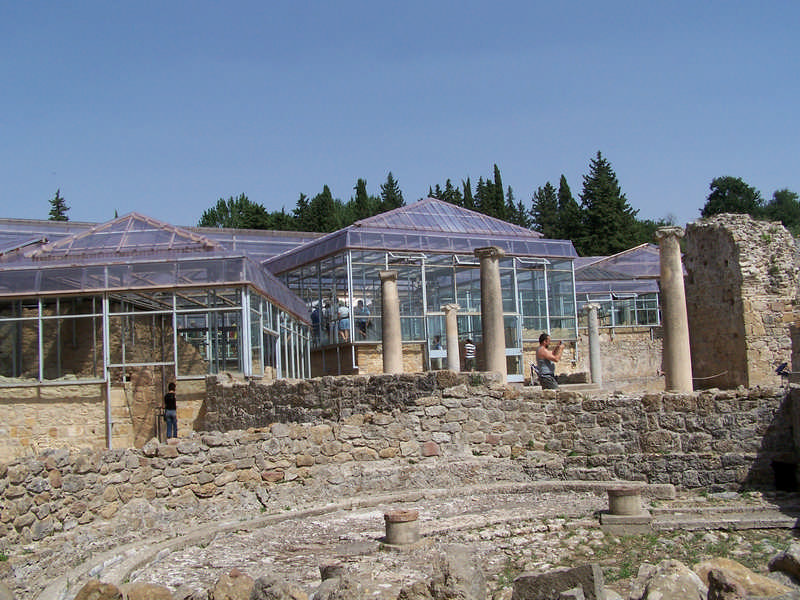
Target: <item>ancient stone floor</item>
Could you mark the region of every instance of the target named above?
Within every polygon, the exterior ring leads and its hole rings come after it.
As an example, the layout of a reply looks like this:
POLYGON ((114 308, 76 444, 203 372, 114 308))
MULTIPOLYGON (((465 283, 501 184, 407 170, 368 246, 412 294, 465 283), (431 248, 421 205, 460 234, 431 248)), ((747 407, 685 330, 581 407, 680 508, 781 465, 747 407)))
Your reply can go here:
POLYGON ((731 493, 706 496, 680 496, 673 500, 646 500, 661 530, 643 535, 610 535, 600 528, 598 514, 609 506, 602 486, 562 483, 555 485, 481 485, 353 498, 295 508, 288 504, 261 511, 254 502, 237 502, 233 497, 201 510, 159 512, 143 503, 133 503, 112 522, 25 547, 7 561, 2 578, 16 589, 19 598, 70 598, 90 576, 114 583, 151 582, 181 591, 207 589, 223 574, 235 568, 255 578, 268 573, 278 574, 312 592, 320 583, 319 566, 340 563, 364 585, 365 597, 394 600, 401 587, 431 576, 431 556, 453 543, 468 545, 485 571, 490 589, 500 597, 507 594, 514 576, 524 571, 543 571, 552 567, 597 562, 603 566, 609 586, 623 593, 641 563, 670 557, 690 563, 716 556, 728 556, 764 573, 768 559, 791 543, 796 498, 731 493), (385 512, 398 509, 419 511, 420 543, 400 550, 383 544, 385 512))

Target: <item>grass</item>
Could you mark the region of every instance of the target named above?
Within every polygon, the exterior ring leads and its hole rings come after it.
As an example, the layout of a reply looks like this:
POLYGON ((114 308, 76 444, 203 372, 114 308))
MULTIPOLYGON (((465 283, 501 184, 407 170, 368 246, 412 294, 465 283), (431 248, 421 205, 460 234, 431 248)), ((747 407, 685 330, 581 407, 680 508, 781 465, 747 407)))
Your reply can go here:
POLYGON ((0 562, 3 562, 8 561, 9 557, 4 553, 0 552, 0 562))

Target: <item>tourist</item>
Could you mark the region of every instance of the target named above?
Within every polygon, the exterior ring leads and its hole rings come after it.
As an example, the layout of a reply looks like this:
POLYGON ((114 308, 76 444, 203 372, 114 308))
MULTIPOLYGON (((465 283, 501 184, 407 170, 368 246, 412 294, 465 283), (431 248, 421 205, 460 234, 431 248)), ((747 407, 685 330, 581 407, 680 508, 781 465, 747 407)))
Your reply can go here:
POLYGON ((339 317, 338 326, 340 339, 345 342, 350 341, 350 326, 349 309, 346 303, 342 303, 338 309, 338 319, 339 317))
POLYGON ((369 319, 370 311, 365 305, 363 300, 359 299, 355 308, 354 309, 354 314, 356 318, 355 323, 361 339, 366 339, 370 320, 369 319))
POLYGON ((536 353, 536 359, 540 383, 543 389, 558 389, 559 387, 555 375, 555 363, 559 361, 564 348, 563 342, 560 341, 552 352, 549 348, 551 341, 550 335, 546 333, 542 333, 539 338, 539 347, 536 353))
POLYGON ((476 366, 476 347, 471 338, 467 338, 464 343, 465 361, 465 370, 470 371, 474 371, 476 366))
POLYGON ((167 428, 166 433, 167 439, 173 438, 177 438, 177 411, 176 388, 175 382, 170 382, 168 385, 168 391, 164 397, 164 416, 167 428))

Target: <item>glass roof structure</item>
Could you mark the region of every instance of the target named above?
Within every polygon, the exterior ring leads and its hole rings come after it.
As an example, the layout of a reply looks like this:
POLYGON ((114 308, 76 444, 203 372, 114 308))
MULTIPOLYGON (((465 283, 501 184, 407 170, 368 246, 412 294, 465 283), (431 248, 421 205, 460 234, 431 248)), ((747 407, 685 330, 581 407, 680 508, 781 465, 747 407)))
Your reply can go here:
POLYGON ((657 245, 646 243, 608 257, 582 257, 575 260, 576 294, 610 294, 653 293, 659 291, 658 280, 660 276, 660 264, 659 249, 657 245))
POLYGON ((17 244, 15 248, 0 254, 0 296, 58 295, 105 291, 223 286, 234 284, 250 284, 282 308, 304 322, 308 322, 307 307, 280 281, 244 252, 228 250, 222 243, 209 237, 135 213, 130 214, 47 243, 22 244, 12 240, 9 245, 17 244))
POLYGON ((578 257, 570 240, 546 240, 540 233, 436 199, 429 198, 356 222, 348 227, 315 240, 268 260, 264 264, 273 272, 278 274, 348 249, 463 254, 472 255, 477 247, 497 246, 512 256, 574 259, 578 257))

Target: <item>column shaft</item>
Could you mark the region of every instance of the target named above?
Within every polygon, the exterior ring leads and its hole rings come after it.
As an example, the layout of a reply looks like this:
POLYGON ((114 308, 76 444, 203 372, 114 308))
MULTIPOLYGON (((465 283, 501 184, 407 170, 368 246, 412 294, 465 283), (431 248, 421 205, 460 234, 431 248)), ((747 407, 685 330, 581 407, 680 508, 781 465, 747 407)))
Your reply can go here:
POLYGON ((457 312, 460 307, 458 304, 448 304, 441 307, 445 314, 446 339, 447 355, 447 369, 456 372, 460 372, 460 358, 457 319, 457 312))
POLYGON ((506 254, 500 249, 495 247, 477 248, 474 254, 480 258, 481 302, 481 313, 485 370, 500 373, 503 381, 507 380, 507 366, 505 352, 505 341, 501 284, 499 266, 499 259, 506 254))
POLYGON ((379 272, 381 282, 382 320, 382 332, 383 366, 384 373, 398 374, 403 372, 402 355, 402 343, 399 298, 397 283, 398 271, 391 270, 379 272))
POLYGON ((664 227, 657 230, 656 237, 659 241, 660 257, 660 283, 664 338, 663 351, 663 360, 666 378, 666 389, 671 391, 688 392, 693 390, 689 332, 681 254, 679 240, 683 235, 683 229, 676 227, 664 227))

